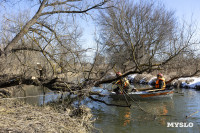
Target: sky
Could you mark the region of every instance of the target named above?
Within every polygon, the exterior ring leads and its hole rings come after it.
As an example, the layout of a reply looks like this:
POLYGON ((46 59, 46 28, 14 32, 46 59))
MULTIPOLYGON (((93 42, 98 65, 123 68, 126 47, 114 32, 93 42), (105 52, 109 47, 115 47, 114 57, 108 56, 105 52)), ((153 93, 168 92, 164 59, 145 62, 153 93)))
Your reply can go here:
MULTIPOLYGON (((182 21, 183 19, 187 22, 189 23, 193 17, 194 22, 198 24, 199 31, 200 29, 200 0, 156 0, 154 1, 159 1, 163 3, 168 10, 174 10, 175 12, 175 16, 177 16, 178 20, 182 21)), ((89 16, 88 18, 88 21, 82 20, 79 21, 80 24, 83 30, 83 33, 82 42, 84 42, 84 47, 86 48, 90 47, 94 48, 96 47, 94 39, 94 35, 98 30, 96 29, 98 29, 96 25, 89 16)), ((12 10, 8 9, 11 11, 16 9, 17 11, 20 9, 22 10, 27 7, 24 2, 24 4, 23 7, 19 7, 23 5, 17 5, 17 6, 12 8, 12 10)), ((89 13, 93 14, 96 11, 90 11, 89 13)), ((199 35, 200 37, 200 34, 199 35)))
MULTIPOLYGON (((168 10, 172 10, 175 11, 175 15, 179 21, 183 21, 184 20, 189 23, 190 21, 191 23, 191 17, 193 21, 198 24, 199 30, 200 28, 200 0, 160 0, 165 6, 168 10)), ((84 22, 83 27, 85 31, 84 32, 87 36, 87 37, 85 38, 90 39, 88 38, 93 39, 93 37, 88 37, 88 36, 92 36, 96 26, 94 22, 84 22)), ((88 42, 91 42, 91 40, 88 40, 88 42)))
POLYGON ((178 18, 181 19, 183 18, 189 20, 190 20, 192 16, 193 18, 193 19, 199 22, 200 24, 200 0, 161 0, 165 5, 167 9, 175 10, 175 13, 178 18))
MULTIPOLYGON (((183 20, 190 24, 191 21, 191 17, 194 23, 195 22, 197 24, 198 28, 199 32, 200 31, 200 0, 156 0, 154 1, 159 1, 165 5, 166 9, 175 11, 175 15, 179 21, 183 21, 183 20)), ((93 23, 90 19, 89 23, 88 21, 81 24, 83 24, 84 33, 83 40, 86 41, 85 44, 86 47, 93 47, 97 46, 92 44, 95 44, 94 37, 94 32, 98 29, 94 22, 93 23)), ((199 33, 198 31, 198 36, 200 36, 200 32, 199 33)))
MULTIPOLYGON (((167 9, 172 10, 174 10, 176 15, 179 19, 181 19, 183 18, 188 20, 188 22, 191 18, 192 15, 194 17, 192 18, 200 23, 200 0, 154 0, 156 1, 160 1, 165 5, 167 9)), ((89 28, 89 29, 91 28, 93 29, 88 31, 93 32, 95 31, 95 24, 92 22, 86 22, 86 21, 81 24, 85 25, 82 27, 86 29, 85 30, 89 28)), ((28 7, 24 4, 28 2, 23 3, 23 7, 19 7, 22 5, 17 5, 11 9, 7 10, 8 11, 12 11, 13 9, 13 8, 17 10, 22 9, 23 11, 23 8, 27 8, 28 7)), ((0 9, 2 8, 1 6, 0 9)), ((86 32, 88 32, 87 30, 86 32)), ((91 34, 93 34, 92 32, 91 34)))

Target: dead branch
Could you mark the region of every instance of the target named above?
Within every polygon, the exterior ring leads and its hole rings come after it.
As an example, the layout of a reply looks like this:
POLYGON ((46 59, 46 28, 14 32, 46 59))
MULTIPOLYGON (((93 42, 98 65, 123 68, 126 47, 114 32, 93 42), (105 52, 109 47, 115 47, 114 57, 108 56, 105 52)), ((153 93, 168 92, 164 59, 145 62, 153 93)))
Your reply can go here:
POLYGON ((94 97, 90 96, 88 97, 94 101, 98 102, 103 103, 106 105, 111 106, 124 107, 129 107, 130 109, 131 105, 125 105, 111 104, 105 102, 105 101, 93 98, 94 97))

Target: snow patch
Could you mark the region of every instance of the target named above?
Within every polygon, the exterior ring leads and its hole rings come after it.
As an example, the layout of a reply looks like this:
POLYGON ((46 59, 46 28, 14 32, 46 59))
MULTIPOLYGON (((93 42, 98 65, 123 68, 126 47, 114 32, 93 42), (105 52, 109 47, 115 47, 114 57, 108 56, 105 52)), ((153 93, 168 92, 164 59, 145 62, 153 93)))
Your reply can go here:
POLYGON ((130 76, 129 74, 127 78, 130 79, 134 79, 137 74, 131 74, 130 76))
POLYGON ((151 85, 155 82, 157 78, 155 77, 153 77, 153 79, 152 77, 148 83, 150 85, 151 85))
POLYGON ((183 87, 195 88, 196 86, 200 86, 200 77, 190 77, 186 78, 179 78, 178 81, 183 81, 181 85, 183 87))

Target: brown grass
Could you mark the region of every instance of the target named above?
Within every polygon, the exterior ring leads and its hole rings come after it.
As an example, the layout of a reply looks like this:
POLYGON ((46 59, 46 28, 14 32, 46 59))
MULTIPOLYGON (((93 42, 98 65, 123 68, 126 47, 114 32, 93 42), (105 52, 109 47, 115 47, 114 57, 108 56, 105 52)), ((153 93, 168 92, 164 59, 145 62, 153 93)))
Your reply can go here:
POLYGON ((35 133, 33 132, 52 133, 58 133, 62 132, 65 133, 71 132, 69 133, 82 133, 89 132, 92 127, 91 121, 90 120, 92 116, 89 109, 85 107, 80 108, 86 111, 82 111, 82 115, 75 117, 71 117, 69 113, 73 112, 68 109, 65 110, 67 111, 60 112, 56 111, 56 110, 49 106, 41 107, 29 105, 16 101, 10 100, 0 99, 0 132, 28 132, 35 133))

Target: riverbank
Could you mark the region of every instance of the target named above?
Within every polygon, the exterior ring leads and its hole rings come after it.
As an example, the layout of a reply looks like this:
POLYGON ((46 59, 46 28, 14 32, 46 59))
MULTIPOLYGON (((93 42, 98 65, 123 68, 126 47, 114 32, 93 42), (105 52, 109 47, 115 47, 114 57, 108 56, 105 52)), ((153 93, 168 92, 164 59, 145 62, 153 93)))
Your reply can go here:
POLYGON ((71 110, 66 108, 65 111, 60 111, 50 106, 46 106, 42 107, 25 104, 21 102, 8 99, 0 99, 0 132, 46 132, 50 133, 65 132, 78 133, 82 133, 91 132, 93 126, 92 125, 92 121, 89 119, 93 118, 89 108, 83 107, 79 108, 79 113, 81 109, 81 114, 73 113, 78 111, 76 110, 71 110))
MULTIPOLYGON (((1 119, 0 126, 0 132, 49 132, 72 132, 77 133, 92 132, 93 127, 91 119, 92 115, 90 109, 85 107, 77 109, 62 108, 62 111, 58 109, 60 105, 54 106, 46 105, 43 107, 30 105, 17 101, 15 101, 5 98, 12 94, 12 90, 17 90, 13 87, 2 89, 1 95, 2 93, 2 99, 0 99, 0 121, 1 119), (82 112, 81 114, 77 114, 77 112, 82 112)), ((190 78, 181 78, 176 80, 172 82, 172 86, 180 83, 180 85, 186 88, 194 88, 200 85, 200 78, 196 77, 190 78)), ((152 75, 141 74, 139 75, 132 75, 128 76, 128 79, 141 84, 151 84, 155 81, 156 77, 152 75)), ((167 81, 171 78, 165 75, 167 81)))
MULTIPOLYGON (((168 84, 170 86, 185 88, 198 89, 200 89, 200 77, 188 77, 186 78, 180 78, 175 80, 168 84)), ((129 81, 133 83, 134 85, 134 83, 145 84, 153 85, 154 84, 156 80, 156 76, 155 75, 147 74, 136 74, 132 75, 129 75, 128 77, 129 81)), ((164 75, 164 76, 166 80, 167 81, 171 79, 171 76, 167 75, 164 75)))

